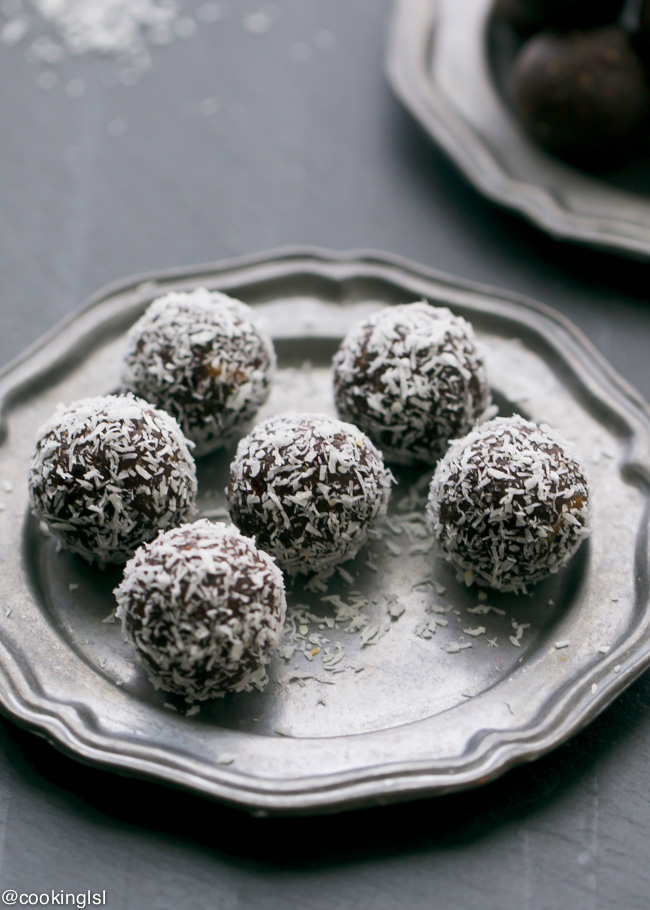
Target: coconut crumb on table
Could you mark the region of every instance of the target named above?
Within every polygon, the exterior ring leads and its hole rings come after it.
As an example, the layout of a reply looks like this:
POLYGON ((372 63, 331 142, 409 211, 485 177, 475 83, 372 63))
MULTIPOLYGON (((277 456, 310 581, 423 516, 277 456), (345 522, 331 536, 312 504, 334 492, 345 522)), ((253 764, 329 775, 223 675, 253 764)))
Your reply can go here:
POLYGON ((454 653, 458 653, 462 650, 465 650, 473 647, 473 644, 469 642, 460 642, 452 641, 447 644, 446 652, 451 654, 454 653))
POLYGON ((352 585, 354 582, 354 578, 350 572, 346 570, 343 566, 337 566, 336 570, 341 577, 348 585, 352 585))
POLYGON ((503 617, 506 611, 500 608, 485 604, 480 604, 472 608, 466 607, 465 611, 470 614, 486 615, 492 612, 503 617))

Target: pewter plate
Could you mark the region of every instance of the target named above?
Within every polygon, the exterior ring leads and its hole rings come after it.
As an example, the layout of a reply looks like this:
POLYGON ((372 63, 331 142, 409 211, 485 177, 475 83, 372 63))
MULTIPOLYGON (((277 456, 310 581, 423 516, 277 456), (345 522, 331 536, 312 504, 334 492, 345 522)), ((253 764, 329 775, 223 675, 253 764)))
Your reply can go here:
MULTIPOLYGON (((538 757, 573 735, 609 703, 650 664, 647 546, 650 411, 572 325, 539 304, 466 284, 397 259, 371 254, 345 255, 299 250, 141 279, 107 289, 7 368, 0 379, 2 414, 0 441, 0 701, 6 714, 79 759, 124 773, 162 780, 261 814, 330 811, 458 790, 487 782, 518 763, 538 757), (116 390, 126 330, 155 296, 204 285, 236 295, 253 305, 274 337, 279 359, 277 381, 265 414, 290 409, 333 412, 329 361, 342 336, 357 319, 381 306, 427 298, 471 319, 486 350, 490 380, 499 409, 550 423, 572 441, 591 471, 593 534, 567 568, 526 595, 489 595, 488 601, 464 586, 433 550, 421 517, 429 475, 413 470, 399 470, 389 518, 366 549, 329 579, 291 586, 287 635, 271 667, 271 682, 265 690, 229 696, 188 713, 185 705, 153 689, 135 664, 116 624, 109 622, 119 572, 98 570, 57 549, 27 511, 26 471, 37 429, 59 401, 116 390)), ((199 461, 200 514, 222 518, 230 450, 199 461)))
POLYGON ((388 50, 387 67, 389 79, 398 97, 468 179, 484 196, 518 213, 556 238, 574 241, 618 253, 644 258, 650 255, 650 183, 647 163, 640 162, 604 178, 587 175, 548 155, 523 132, 503 98, 501 75, 513 53, 512 36, 507 28, 491 20, 492 0, 396 0, 388 50))

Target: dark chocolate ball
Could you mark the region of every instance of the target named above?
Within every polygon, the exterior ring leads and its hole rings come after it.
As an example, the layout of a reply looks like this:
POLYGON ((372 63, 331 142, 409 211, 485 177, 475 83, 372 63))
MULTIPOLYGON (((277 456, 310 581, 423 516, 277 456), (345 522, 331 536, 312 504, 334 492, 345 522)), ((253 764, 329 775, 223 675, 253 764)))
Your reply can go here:
POLYGON ((366 436, 356 427, 325 415, 289 414, 271 418, 259 425, 239 443, 233 463, 227 493, 231 517, 242 532, 256 539, 259 546, 274 556, 281 567, 291 573, 324 570, 354 556, 366 541, 369 531, 385 514, 390 492, 391 475, 385 468, 381 454, 366 436))
POLYGON ((29 472, 29 491, 32 511, 65 547, 91 561, 102 563, 124 563, 139 545, 154 538, 160 531, 185 521, 194 514, 197 485, 195 465, 186 440, 174 418, 146 402, 129 395, 82 399, 68 406, 60 406, 50 420, 40 429, 29 472))
POLYGON ((638 28, 633 36, 634 45, 645 65, 647 70, 650 70, 650 0, 643 0, 639 11, 638 28))
POLYGON ((564 34, 543 32, 525 43, 515 61, 511 74, 510 91, 515 112, 523 126, 542 147, 579 166, 597 169, 615 162, 630 153, 641 136, 650 112, 650 89, 646 73, 627 32, 617 26, 585 32, 571 32, 564 34))
POLYGON ((516 415, 508 418, 496 418, 477 428, 464 439, 455 441, 436 468, 430 490, 427 515, 435 537, 445 557, 462 572, 467 583, 475 582, 503 591, 518 591, 558 571, 576 551, 588 532, 588 487, 584 469, 565 441, 546 426, 539 426, 516 415))
POLYGON ((380 447, 386 459, 400 464, 433 463, 446 451, 449 440, 467 432, 490 404, 490 395, 483 356, 470 323, 446 309, 422 302, 386 307, 355 325, 346 336, 334 358, 333 365, 335 402, 340 417, 358 426, 380 447))
POLYGON ((644 30, 650 31, 650 0, 643 0, 640 10, 639 15, 639 24, 641 29, 644 30))
POLYGON ((125 568, 123 581, 115 591, 124 631, 136 654, 155 686, 195 702, 230 692, 262 687, 268 680, 266 668, 280 637, 286 610, 283 575, 271 558, 232 526, 203 520, 169 530, 138 550, 125 568))
POLYGON ((268 398, 275 358, 272 342, 258 325, 252 308, 240 301, 218 292, 200 288, 190 292, 170 293, 154 301, 128 333, 122 382, 125 389, 166 410, 176 418, 188 439, 195 443, 195 455, 205 454, 225 444, 252 419, 268 398))
POLYGON ((616 23, 624 5, 624 0, 495 0, 494 7, 497 16, 505 20, 521 35, 529 35, 546 28, 551 28, 559 30, 591 28, 616 23))

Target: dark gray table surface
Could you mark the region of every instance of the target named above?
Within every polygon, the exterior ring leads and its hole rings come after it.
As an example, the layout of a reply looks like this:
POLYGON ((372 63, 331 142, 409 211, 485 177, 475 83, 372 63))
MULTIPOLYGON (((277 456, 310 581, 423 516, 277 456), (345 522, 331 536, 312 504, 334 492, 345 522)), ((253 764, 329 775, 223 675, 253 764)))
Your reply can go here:
MULTIPOLYGON (((650 398, 649 266, 557 243, 477 197, 393 99, 382 72, 390 5, 388 0, 280 0, 269 32, 254 35, 243 19, 263 6, 246 0, 224 0, 222 20, 200 25, 194 36, 154 50, 152 68, 135 87, 105 85, 112 61, 71 57, 58 67, 59 85, 48 92, 36 84, 43 67, 25 60, 25 45, 0 46, 0 303, 3 319, 0 360, 3 364, 107 282, 138 273, 305 243, 340 250, 368 248, 396 253, 446 272, 534 297, 570 317, 634 387, 650 398), (82 79, 84 94, 71 98, 65 86, 82 79)), ((328 817, 256 820, 201 799, 82 766, 6 720, 0 721, 0 888, 28 892, 104 890, 109 908, 251 908, 437 908, 586 908, 646 908, 650 900, 650 679, 646 674, 580 735, 548 756, 468 794, 328 817)))

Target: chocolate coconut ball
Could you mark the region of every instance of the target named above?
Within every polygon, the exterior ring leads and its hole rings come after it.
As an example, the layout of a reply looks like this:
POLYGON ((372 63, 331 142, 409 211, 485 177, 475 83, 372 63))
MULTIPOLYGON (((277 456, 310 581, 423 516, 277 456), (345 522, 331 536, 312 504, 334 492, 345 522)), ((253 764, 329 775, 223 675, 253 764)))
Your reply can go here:
POLYGON ((52 418, 40 429, 29 472, 29 495, 33 514, 47 525, 52 533, 67 549, 100 564, 125 562, 140 544, 154 538, 159 531, 183 522, 194 514, 197 486, 195 466, 186 441, 176 421, 166 413, 135 397, 111 395, 80 400, 68 406, 59 406, 52 418))
POLYGON ((588 532, 588 489, 584 470, 565 442, 548 427, 534 424, 517 415, 507 418, 495 418, 454 443, 437 467, 432 481, 427 509, 429 522, 445 557, 465 573, 465 580, 505 591, 521 590, 558 571, 576 551, 588 532))
POLYGON ((596 27, 615 23, 623 8, 624 0, 495 0, 494 7, 497 16, 505 20, 520 34, 529 35, 546 28, 560 30, 596 27))
POLYGON ((255 538, 260 547, 274 556, 281 567, 291 573, 322 570, 353 557, 365 542, 369 531, 386 513, 392 476, 385 468, 381 454, 364 434, 354 426, 325 415, 288 414, 274 417, 255 427, 250 435, 240 441, 232 466, 227 494, 232 519, 242 532, 255 538))
POLYGON ((490 396, 483 357, 478 347, 471 324, 443 307, 435 307, 424 301, 410 304, 386 307, 354 326, 344 339, 333 361, 335 402, 340 417, 357 425, 380 447, 387 460, 403 464, 422 462, 433 463, 444 453, 450 439, 465 434, 489 406, 490 396))
POLYGON ((139 661, 156 687, 183 696, 189 701, 200 701, 234 691, 261 688, 268 681, 266 667, 279 640, 286 611, 283 575, 271 558, 232 526, 202 520, 163 532, 152 542, 140 548, 126 565, 122 582, 115 591, 118 604, 117 614, 139 661))
POLYGON ((275 357, 271 341, 256 323, 253 310, 245 304, 216 291, 201 288, 191 292, 168 294, 154 301, 128 333, 122 381, 124 388, 166 410, 176 418, 186 436, 196 444, 195 454, 205 454, 228 442, 233 435, 250 421, 268 398, 275 357))
POLYGON ((510 92, 516 114, 524 128, 544 148, 581 167, 596 169, 612 164, 634 150, 650 115, 650 89, 646 73, 627 32, 616 26, 589 31, 561 34, 549 32, 541 33, 525 43, 516 59, 511 73, 510 92))

